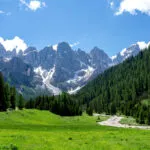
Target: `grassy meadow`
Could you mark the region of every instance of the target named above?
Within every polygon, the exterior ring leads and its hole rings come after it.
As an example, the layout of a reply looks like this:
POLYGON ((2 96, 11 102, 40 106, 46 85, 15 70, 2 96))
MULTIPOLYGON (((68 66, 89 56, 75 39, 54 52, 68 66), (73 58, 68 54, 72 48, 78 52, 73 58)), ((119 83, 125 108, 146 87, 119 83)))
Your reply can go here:
MULTIPOLYGON (((53 114, 47 111, 31 110, 22 110, 24 111, 2 112, 0 114, 0 150, 150 150, 150 130, 128 129, 101 126, 96 123, 97 117, 90 117, 85 114, 80 117, 61 117, 53 114)), ((100 117, 101 121, 107 119, 106 117, 100 117)))

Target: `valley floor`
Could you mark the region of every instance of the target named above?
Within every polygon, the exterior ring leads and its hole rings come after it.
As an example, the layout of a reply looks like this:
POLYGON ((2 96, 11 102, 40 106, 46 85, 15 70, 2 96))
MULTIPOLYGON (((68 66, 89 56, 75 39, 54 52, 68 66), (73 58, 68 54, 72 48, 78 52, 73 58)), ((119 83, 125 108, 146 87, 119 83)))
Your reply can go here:
MULTIPOLYGON (((90 117, 85 114, 79 117, 61 117, 53 114, 47 111, 31 110, 25 110, 21 111, 7 112, 0 113, 0 150, 18 150, 16 149, 23 150, 150 150, 150 141, 149 143, 150 136, 150 130, 143 130, 135 129, 121 128, 101 126, 97 124, 97 116, 93 117, 90 117)), ((106 116, 100 117, 101 121, 107 120, 109 118, 106 116)))

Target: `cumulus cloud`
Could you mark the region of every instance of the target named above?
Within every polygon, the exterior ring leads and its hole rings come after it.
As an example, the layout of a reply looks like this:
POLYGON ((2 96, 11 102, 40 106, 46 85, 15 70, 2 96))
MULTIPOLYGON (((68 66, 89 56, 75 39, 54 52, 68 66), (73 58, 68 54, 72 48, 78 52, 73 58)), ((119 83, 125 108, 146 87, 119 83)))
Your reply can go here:
POLYGON ((27 4, 26 0, 20 0, 21 4, 25 5, 27 8, 33 11, 35 11, 41 8, 46 7, 46 3, 39 0, 30 0, 29 4, 28 2, 27 4))
POLYGON ((124 12, 128 12, 133 15, 137 15, 138 11, 140 11, 140 12, 145 14, 150 15, 150 0, 122 0, 122 3, 121 1, 118 11, 114 14, 119 15, 120 15, 124 13, 124 12))
POLYGON ((25 40, 23 40, 17 36, 15 36, 14 39, 9 40, 9 39, 4 40, 1 36, 0 38, 0 42, 4 47, 6 50, 7 51, 13 51, 15 48, 17 53, 21 50, 24 51, 26 48, 27 50, 27 44, 23 41, 25 40))

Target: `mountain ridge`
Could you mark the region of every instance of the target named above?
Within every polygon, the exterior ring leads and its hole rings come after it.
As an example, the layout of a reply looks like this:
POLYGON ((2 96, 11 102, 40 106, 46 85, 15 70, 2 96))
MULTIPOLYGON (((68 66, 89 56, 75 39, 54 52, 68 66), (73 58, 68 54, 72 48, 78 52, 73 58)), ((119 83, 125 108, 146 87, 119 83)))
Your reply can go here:
MULTIPOLYGON (((88 53, 80 49, 76 50, 73 50, 70 45, 66 42, 60 42, 54 50, 53 46, 48 46, 39 51, 34 47, 29 47, 23 51, 19 50, 18 54, 15 49, 12 51, 7 51, 1 43, 0 46, 0 57, 2 57, 1 62, 6 63, 10 61, 15 57, 19 58, 23 66, 24 65, 31 65, 33 72, 30 76, 26 76, 27 81, 29 77, 32 78, 32 86, 28 86, 24 89, 21 88, 24 87, 24 82, 20 82, 20 88, 17 84, 19 92, 20 91, 26 95, 25 89, 30 88, 36 93, 40 91, 40 93, 44 93, 58 95, 62 91, 68 92, 72 94, 76 92, 85 85, 87 84, 87 82, 95 78, 99 74, 103 72, 110 67, 118 64, 122 62, 129 57, 138 55, 137 54, 141 51, 139 43, 134 44, 129 47, 118 53, 114 59, 110 58, 104 51, 97 47, 95 47, 88 53)), ((5 75, 4 65, 0 65, 0 69, 5 75)), ((18 71, 19 71, 17 67, 13 73, 17 73, 16 74, 19 79, 18 71)), ((5 79, 9 82, 10 78, 8 75, 5 79)), ((12 84, 16 86, 17 82, 12 84)))

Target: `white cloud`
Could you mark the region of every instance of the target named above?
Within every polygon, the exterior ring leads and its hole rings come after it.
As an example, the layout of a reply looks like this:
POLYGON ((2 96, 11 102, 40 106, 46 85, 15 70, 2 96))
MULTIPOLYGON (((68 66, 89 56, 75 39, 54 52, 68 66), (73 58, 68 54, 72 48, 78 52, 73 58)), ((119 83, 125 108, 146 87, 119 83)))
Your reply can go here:
POLYGON ((124 13, 124 12, 128 12, 133 15, 137 15, 137 11, 140 11, 142 13, 146 13, 144 14, 150 15, 150 0, 122 0, 122 3, 121 1, 118 11, 114 14, 119 15, 120 15, 124 13))
POLYGON ((81 42, 76 42, 72 44, 69 45, 72 47, 78 46, 80 43, 81 42))
POLYGON ((33 11, 37 11, 36 10, 41 8, 46 7, 46 3, 44 2, 39 1, 41 0, 30 0, 29 4, 28 2, 27 4, 26 0, 21 0, 19 1, 29 9, 33 11))
POLYGON ((27 49, 27 44, 23 41, 25 40, 23 40, 17 36, 15 36, 14 39, 8 40, 9 39, 4 40, 1 36, 0 38, 0 42, 4 47, 6 50, 7 51, 13 51, 13 49, 16 49, 17 54, 20 50, 25 51, 23 50, 27 49))

